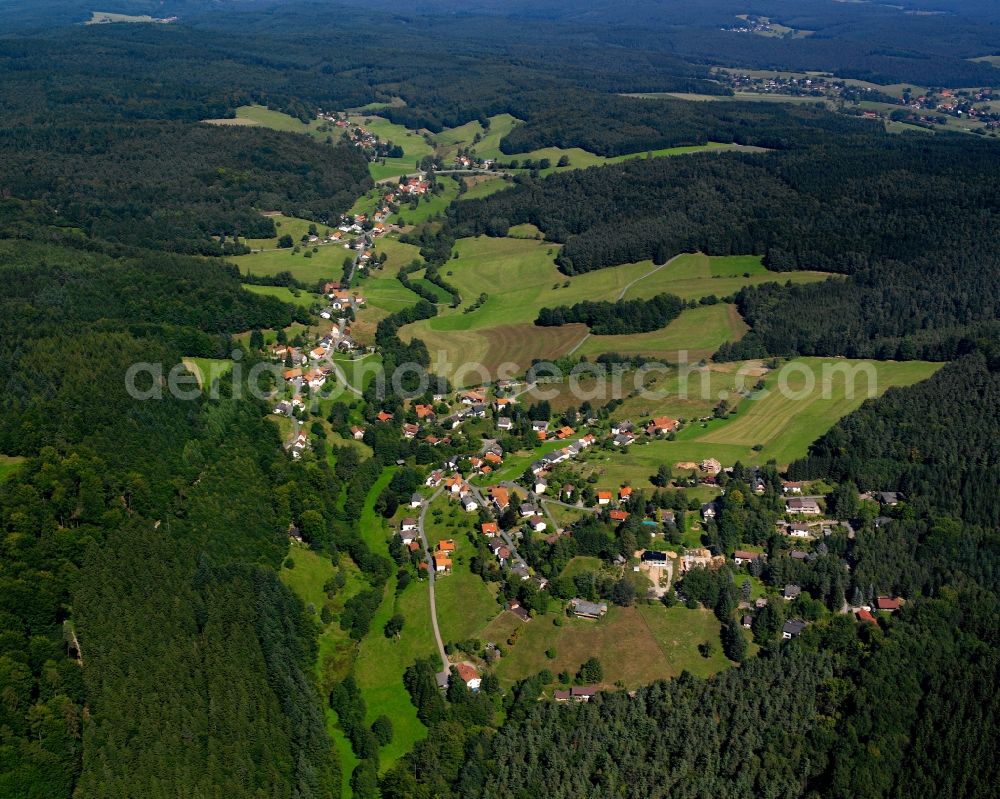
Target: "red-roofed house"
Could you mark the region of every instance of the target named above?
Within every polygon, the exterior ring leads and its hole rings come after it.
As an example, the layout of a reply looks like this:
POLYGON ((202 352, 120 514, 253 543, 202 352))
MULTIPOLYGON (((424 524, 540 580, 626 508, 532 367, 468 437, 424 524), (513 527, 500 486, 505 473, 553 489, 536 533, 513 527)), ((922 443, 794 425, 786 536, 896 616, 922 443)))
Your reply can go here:
POLYGON ((881 611, 895 612, 902 606, 903 602, 901 598, 892 598, 884 596, 879 596, 876 601, 876 608, 881 611))
POLYGON ((454 666, 459 676, 470 690, 477 691, 481 684, 481 679, 479 673, 472 665, 465 663, 459 663, 454 666))
POLYGON ((496 522, 488 522, 481 525, 482 534, 487 537, 495 537, 498 533, 498 526, 496 522))
POLYGON ((612 499, 612 493, 609 491, 598 491, 597 493, 598 505, 606 505, 610 503, 612 499))
POLYGON ((868 610, 862 608, 857 611, 856 615, 859 621, 866 622, 877 626, 877 621, 868 610))

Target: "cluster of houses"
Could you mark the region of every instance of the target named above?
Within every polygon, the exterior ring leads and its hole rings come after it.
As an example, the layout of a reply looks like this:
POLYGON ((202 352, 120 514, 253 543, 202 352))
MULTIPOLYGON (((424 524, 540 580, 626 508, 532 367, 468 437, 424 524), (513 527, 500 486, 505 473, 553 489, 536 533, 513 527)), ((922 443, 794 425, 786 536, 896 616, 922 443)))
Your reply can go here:
POLYGON ((495 163, 493 159, 483 159, 479 157, 474 153, 470 151, 459 151, 454 160, 454 169, 490 169, 495 163))

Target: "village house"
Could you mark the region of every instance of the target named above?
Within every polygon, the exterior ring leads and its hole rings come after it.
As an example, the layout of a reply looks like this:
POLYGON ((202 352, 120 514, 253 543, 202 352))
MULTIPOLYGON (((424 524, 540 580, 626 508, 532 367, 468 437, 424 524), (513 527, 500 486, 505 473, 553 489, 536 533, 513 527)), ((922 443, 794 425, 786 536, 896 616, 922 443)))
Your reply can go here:
POLYGON ((610 504, 612 497, 612 493, 609 491, 597 491, 597 499, 598 505, 602 505, 601 506, 610 504))
POLYGON ((414 518, 410 517, 405 517, 401 522, 400 528, 402 532, 408 532, 413 531, 417 529, 417 522, 414 518))
POLYGON ((516 601, 512 599, 507 606, 507 610, 508 610, 523 622, 527 622, 531 620, 530 613, 516 601))
POLYGON ((766 554, 742 550, 735 550, 733 558, 735 565, 741 565, 749 563, 758 558, 766 559, 766 554))
POLYGON ((877 621, 867 609, 861 608, 855 613, 856 617, 859 621, 868 623, 878 627, 877 621))
POLYGON ((785 494, 801 494, 805 485, 804 482, 798 481, 782 481, 782 489, 785 494))
POLYGON ((702 518, 706 520, 715 518, 718 511, 718 505, 714 502, 701 504, 701 512, 702 518))
POLYGON ((617 435, 612 439, 614 446, 622 447, 625 446, 629 446, 635 441, 635 437, 630 433, 622 433, 617 435))
POLYGON ((903 603, 902 598, 893 598, 886 596, 879 596, 876 600, 876 608, 881 611, 894 612, 900 609, 903 603))
POLYGON ((628 501, 631 497, 633 489, 629 486, 622 486, 619 491, 619 501, 628 501))
POLYGON ((464 682, 469 689, 474 692, 479 690, 481 683, 481 678, 478 672, 472 665, 465 663, 459 663, 454 666, 460 679, 464 682))
POLYGON ((497 418, 496 425, 499 430, 508 431, 512 429, 513 425, 512 420, 508 417, 504 417, 502 416, 497 418))
POLYGON ((433 488, 441 484, 444 478, 444 473, 440 469, 435 471, 431 472, 425 480, 425 486, 433 488))
POLYGON ((548 484, 546 480, 542 478, 536 478, 534 482, 533 487, 534 493, 539 494, 545 493, 546 489, 547 491, 548 484))
POLYGON ((785 622, 782 628, 782 638, 788 640, 799 636, 807 625, 803 620, 793 619, 785 622))
POLYGON ((491 538, 498 535, 498 526, 496 522, 486 522, 481 524, 481 530, 483 535, 488 538, 491 538))
POLYGON ((679 426, 679 421, 668 417, 654 417, 647 425, 645 429, 646 433, 651 436, 671 433, 676 431, 679 426))
POLYGON ((802 523, 792 523, 785 528, 787 536, 797 538, 808 538, 812 535, 809 526, 802 523))
POLYGON ((411 497, 410 503, 410 507, 415 509, 421 506, 423 502, 423 497, 418 493, 414 493, 411 497))
POLYGON ((376 417, 377 421, 384 423, 390 421, 394 418, 393 415, 384 411, 379 411, 376 417))
POLYGON ((508 488, 500 486, 493 486, 489 491, 492 500, 498 512, 502 513, 508 508, 510 497, 508 488))
POLYGON ((801 587, 795 584, 788 584, 784 587, 783 594, 783 598, 787 601, 791 601, 798 598, 801 594, 802 590, 801 587))
POLYGON ((528 519, 528 525, 531 530, 537 533, 543 532, 547 526, 541 516, 535 515, 528 519))
POLYGON ((403 424, 403 434, 406 439, 414 439, 419 432, 419 428, 416 424, 408 423, 403 424))
POLYGON ((625 511, 616 509, 610 511, 609 514, 610 519, 615 522, 623 522, 628 519, 629 514, 625 511))
POLYGON ((809 497, 794 497, 786 500, 786 512, 790 514, 805 515, 819 515, 821 510, 816 500, 809 497))
POLYGON ((580 618, 595 620, 601 618, 607 613, 608 607, 606 603, 596 603, 578 598, 574 598, 569 603, 570 607, 575 615, 580 618))
POLYGON ((433 421, 435 417, 435 413, 432 405, 416 404, 414 410, 418 420, 424 420, 433 421))

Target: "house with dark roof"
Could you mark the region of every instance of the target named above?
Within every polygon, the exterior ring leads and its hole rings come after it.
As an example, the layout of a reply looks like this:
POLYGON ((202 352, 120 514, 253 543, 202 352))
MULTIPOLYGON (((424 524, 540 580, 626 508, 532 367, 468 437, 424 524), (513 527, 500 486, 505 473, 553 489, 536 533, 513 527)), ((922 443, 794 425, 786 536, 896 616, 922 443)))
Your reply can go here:
POLYGON ((782 628, 782 638, 786 640, 791 639, 800 635, 807 625, 803 620, 793 619, 785 622, 782 628))

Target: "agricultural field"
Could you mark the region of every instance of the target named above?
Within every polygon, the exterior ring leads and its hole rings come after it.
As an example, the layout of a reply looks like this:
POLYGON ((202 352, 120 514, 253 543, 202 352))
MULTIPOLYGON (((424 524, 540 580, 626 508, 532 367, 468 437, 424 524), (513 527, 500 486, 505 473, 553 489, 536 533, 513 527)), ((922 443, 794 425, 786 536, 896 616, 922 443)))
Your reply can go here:
POLYGON ((318 138, 324 138, 331 134, 327 131, 319 131, 320 124, 318 119, 310 123, 305 123, 296 118, 281 112, 271 110, 263 106, 255 105, 237 107, 234 118, 226 118, 205 120, 206 123, 216 125, 230 125, 254 127, 262 127, 278 131, 308 134, 318 138))
POLYGON ((584 325, 569 325, 541 330, 532 324, 543 306, 569 305, 587 299, 648 298, 667 291, 691 300, 710 295, 730 295, 744 286, 777 280, 803 283, 827 279, 828 273, 805 271, 779 274, 768 271, 757 256, 709 257, 702 254, 682 254, 660 268, 647 261, 599 270, 568 278, 557 270, 553 261, 557 245, 532 239, 533 227, 510 231, 524 238, 491 238, 483 236, 459 240, 455 246, 459 257, 445 265, 445 278, 461 292, 465 306, 403 328, 402 336, 422 338, 433 353, 444 353, 453 367, 463 361, 476 361, 492 371, 508 361, 524 368, 533 358, 553 359, 569 353, 591 357, 607 352, 647 355, 676 361, 684 349, 690 362, 709 357, 723 342, 740 338, 748 329, 733 305, 719 304, 688 310, 662 330, 623 336, 589 336, 584 325), (476 301, 482 292, 489 297, 477 310, 465 314, 464 308, 476 301))
POLYGON ((163 24, 168 24, 172 22, 174 18, 157 18, 147 15, 131 15, 119 13, 97 11, 93 11, 90 19, 83 24, 88 25, 94 25, 116 23, 125 23, 140 24, 144 23, 163 24))
MULTIPOLYGON (((809 445, 844 416, 859 407, 867 396, 867 375, 859 370, 852 397, 843 369, 865 369, 869 363, 874 377, 873 394, 880 395, 893 386, 907 386, 928 378, 942 366, 938 363, 920 362, 868 362, 839 359, 800 358, 765 376, 766 397, 742 399, 734 416, 704 422, 694 421, 678 432, 674 441, 663 439, 631 445, 626 453, 595 448, 576 461, 585 476, 596 472, 601 486, 616 486, 627 482, 636 486, 649 486, 649 478, 662 463, 672 467, 677 463, 715 458, 725 463, 741 462, 760 464, 772 459, 781 467, 806 454, 809 445), (807 374, 816 375, 813 386, 807 374), (787 386, 787 391, 780 391, 781 382, 787 386)), ((647 412, 659 414, 670 407, 668 400, 662 406, 645 403, 647 412)), ((711 396, 718 385, 713 378, 706 392, 711 396)), ((745 382, 750 389, 757 378, 751 374, 745 382)), ((710 402, 718 401, 722 392, 732 393, 728 388, 710 398, 710 402)), ((615 414, 615 418, 625 418, 620 409, 615 414)))
POLYGON ((17 470, 24 462, 25 458, 17 456, 0 455, 0 482, 4 481, 14 474, 17 470))
POLYGON ((479 176, 472 178, 464 178, 468 187, 465 193, 461 195, 461 199, 477 199, 485 197, 510 187, 512 184, 508 181, 500 177, 479 176))
POLYGON ((509 684, 537 673, 546 668, 555 673, 566 670, 573 674, 589 657, 599 657, 604 669, 604 687, 610 688, 620 681, 628 688, 678 676, 684 669, 704 677, 729 666, 718 645, 720 624, 711 612, 680 607, 668 609, 659 604, 625 608, 612 605, 605 617, 596 622, 565 617, 561 611, 550 613, 523 624, 510 613, 504 613, 482 631, 480 638, 498 643, 505 653, 495 668, 503 684, 509 684), (711 658, 703 658, 696 647, 706 641, 713 641, 715 651, 711 658), (556 658, 549 658, 545 652, 552 647, 556 658), (507 643, 515 631, 517 636, 513 645, 507 643), (556 627, 553 621, 560 618, 563 625, 556 627))
POLYGON ((633 264, 595 271, 569 279, 558 271, 553 261, 557 246, 543 241, 483 237, 460 239, 455 245, 459 257, 445 265, 443 277, 460 291, 465 305, 455 310, 444 310, 437 317, 402 328, 401 336, 405 339, 415 336, 424 340, 433 354, 443 351, 452 365, 452 376, 455 364, 475 361, 494 371, 501 363, 512 362, 523 368, 535 357, 555 358, 571 350, 587 332, 583 325, 572 325, 548 329, 542 334, 533 323, 541 307, 574 303, 586 299, 613 299, 632 282, 650 271, 647 264, 633 264), (465 313, 462 309, 477 300, 481 293, 489 294, 486 302, 473 312, 465 313))
POLYGON ((575 355, 593 357, 603 353, 614 352, 626 355, 637 355, 660 358, 669 363, 677 363, 683 360, 690 363, 709 358, 725 341, 738 341, 749 329, 733 304, 717 303, 683 311, 679 317, 660 330, 643 333, 615 336, 601 336, 589 335, 574 353, 575 355))

